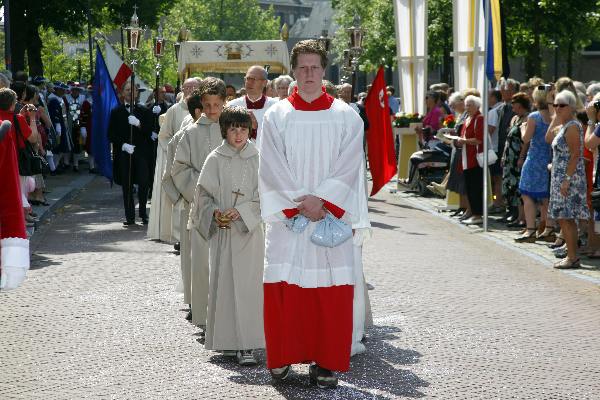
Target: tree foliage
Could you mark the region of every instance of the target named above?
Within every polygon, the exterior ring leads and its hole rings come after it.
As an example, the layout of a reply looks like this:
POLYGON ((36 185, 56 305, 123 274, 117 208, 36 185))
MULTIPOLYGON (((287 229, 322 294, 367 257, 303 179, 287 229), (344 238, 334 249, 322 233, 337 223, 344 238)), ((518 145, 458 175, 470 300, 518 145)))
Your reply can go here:
MULTIPOLYGON (((354 14, 361 16, 361 25, 367 31, 363 44, 364 52, 360 59, 361 68, 367 71, 373 71, 380 65, 396 65, 396 39, 393 0, 374 0, 370 1, 356 0, 337 0, 332 3, 336 12, 335 21, 341 28, 334 41, 334 49, 339 56, 347 46, 348 36, 343 29, 352 26, 354 14)), ((452 0, 428 0, 429 13, 428 34, 428 48, 430 56, 429 62, 431 66, 435 66, 450 62, 450 52, 452 48, 452 0)), ((337 58, 341 61, 341 56, 337 58)))
MULTIPOLYGON (((161 81, 174 83, 177 78, 173 44, 176 42, 179 29, 184 26, 191 31, 191 40, 257 40, 278 38, 279 22, 272 9, 262 10, 256 0, 207 0, 200 2, 196 0, 153 0, 144 2, 137 12, 141 26, 147 26, 145 37, 140 46, 140 50, 136 54, 137 62, 137 74, 152 86, 154 82, 156 60, 153 55, 152 46, 152 38, 156 36, 158 23, 162 20, 164 28, 163 35, 167 40, 164 56, 160 60, 162 67, 161 81)), ((76 79, 77 60, 69 58, 61 52, 59 34, 65 35, 65 41, 87 42, 86 32, 87 26, 82 23, 71 26, 60 23, 44 25, 40 31, 43 38, 42 60, 48 76, 53 75, 54 79, 69 80, 76 79), (64 70, 58 69, 59 64, 63 66, 64 70)), ((109 2, 93 0, 99 6, 94 9, 92 15, 96 25, 92 34, 99 32, 107 34, 128 25, 132 14, 134 1, 113 0, 109 2)), ((73 5, 71 12, 79 18, 82 12, 80 5, 73 5)), ((87 52, 83 64, 87 68, 87 52)), ((130 61, 128 53, 126 49, 126 61, 130 61)), ((120 43, 113 44, 120 50, 120 43)), ((66 0, 58 2, 75 3, 66 0)))

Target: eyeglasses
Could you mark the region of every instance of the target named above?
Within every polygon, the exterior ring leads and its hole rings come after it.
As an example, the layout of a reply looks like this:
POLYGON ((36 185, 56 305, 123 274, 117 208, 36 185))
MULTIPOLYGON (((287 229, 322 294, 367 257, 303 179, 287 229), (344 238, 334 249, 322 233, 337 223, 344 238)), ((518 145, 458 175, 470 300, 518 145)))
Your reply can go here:
POLYGON ((561 108, 566 107, 569 105, 567 104, 553 104, 553 107, 557 108, 561 108))
POLYGON ((245 81, 250 82, 263 81, 266 79, 262 78, 246 77, 245 76, 245 81))

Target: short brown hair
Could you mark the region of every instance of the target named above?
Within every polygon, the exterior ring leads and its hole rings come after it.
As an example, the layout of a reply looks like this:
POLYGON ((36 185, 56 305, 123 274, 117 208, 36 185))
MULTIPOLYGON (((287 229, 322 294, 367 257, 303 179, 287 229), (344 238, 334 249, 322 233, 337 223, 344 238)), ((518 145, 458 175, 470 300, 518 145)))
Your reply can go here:
POLYGON ((515 103, 519 104, 528 111, 530 108, 530 99, 527 93, 523 92, 518 92, 512 96, 511 103, 515 103))
POLYGON ((193 119, 196 119, 195 110, 198 109, 203 110, 203 107, 201 101, 201 97, 202 99, 201 93, 199 89, 195 89, 186 99, 186 104, 188 108, 188 112, 189 112, 193 119))
POLYGON ((16 102, 17 98, 16 92, 9 88, 0 88, 0 110, 6 111, 10 109, 12 105, 16 102))
POLYGON ((308 40, 303 40, 297 43, 293 48, 291 52, 291 58, 290 62, 292 70, 296 68, 298 60, 298 56, 301 54, 316 54, 320 56, 321 62, 321 66, 325 69, 327 66, 327 52, 323 47, 318 40, 310 39, 308 40))
POLYGON ((226 100, 226 85, 223 80, 213 77, 208 77, 204 79, 200 85, 199 90, 200 95, 201 99, 204 95, 218 95, 222 100, 226 100))
POLYGON ((244 108, 239 106, 225 106, 219 118, 219 123, 223 139, 226 138, 228 129, 232 127, 245 127, 249 129, 249 134, 252 129, 252 122, 250 112, 244 108))

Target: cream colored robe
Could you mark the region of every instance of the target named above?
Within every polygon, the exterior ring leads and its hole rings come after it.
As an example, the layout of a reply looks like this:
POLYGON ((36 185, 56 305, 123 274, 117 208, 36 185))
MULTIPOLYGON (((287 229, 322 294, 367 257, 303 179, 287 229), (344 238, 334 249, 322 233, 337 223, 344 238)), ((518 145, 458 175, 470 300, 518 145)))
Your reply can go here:
POLYGON ((183 198, 183 212, 181 216, 180 240, 181 244, 181 259, 182 265, 190 266, 191 274, 191 290, 192 324, 204 326, 206 323, 206 312, 208 300, 209 271, 208 262, 208 244, 200 237, 195 235, 193 246, 191 242, 192 234, 188 228, 188 221, 190 210, 199 176, 207 156, 222 143, 222 138, 219 125, 203 115, 196 122, 186 128, 177 146, 171 173, 174 185, 183 198))
POLYGON ((204 238, 210 241, 210 288, 205 348, 212 350, 247 350, 265 347, 263 323, 263 286, 262 282, 264 255, 264 235, 260 212, 258 189, 258 166, 259 160, 257 148, 251 142, 239 153, 225 143, 210 154, 200 175, 190 222, 204 238), (232 192, 239 190, 245 196, 239 196, 235 207, 239 212, 242 218, 231 223, 231 229, 218 229, 213 217, 214 210, 218 209, 222 211, 233 206, 235 197, 232 192))
POLYGON ((151 239, 157 239, 162 241, 171 243, 175 241, 172 230, 173 204, 164 190, 162 190, 162 180, 167 164, 167 152, 168 144, 171 139, 180 129, 183 121, 186 116, 190 116, 185 101, 180 101, 168 109, 166 113, 158 119, 161 121, 158 142, 158 147, 152 194, 152 198, 147 235, 151 239))
MULTIPOLYGON (((168 195, 168 200, 172 205, 173 213, 172 215, 173 221, 178 219, 177 225, 180 226, 181 212, 181 206, 183 199, 180 193, 175 186, 171 173, 177 147, 187 128, 186 127, 175 134, 168 144, 167 149, 167 159, 162 181, 163 191, 168 195)), ((191 304, 191 273, 190 266, 187 259, 181 258, 181 274, 183 291, 185 304, 191 304)), ((173 231, 175 240, 180 241, 179 232, 175 238, 175 235, 173 231)), ((180 246, 180 254, 182 253, 181 244, 180 246)))

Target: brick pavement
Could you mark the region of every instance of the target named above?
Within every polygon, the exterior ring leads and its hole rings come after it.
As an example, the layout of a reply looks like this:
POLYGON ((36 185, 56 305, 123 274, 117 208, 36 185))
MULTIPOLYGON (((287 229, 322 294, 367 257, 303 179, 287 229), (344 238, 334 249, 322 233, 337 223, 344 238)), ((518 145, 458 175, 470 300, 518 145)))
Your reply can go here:
POLYGON ((207 350, 197 342, 197 331, 185 319, 180 295, 174 291, 178 278, 178 259, 167 245, 145 240, 143 227, 128 230, 121 228, 120 191, 98 178, 84 190, 33 237, 33 267, 24 286, 15 292, 0 293, 0 342, 0 399, 222 399, 226 398, 355 399, 428 398, 455 399, 597 399, 600 392, 600 289, 595 285, 546 268, 537 261, 436 217, 399 197, 383 192, 370 202, 375 237, 364 246, 365 272, 374 289, 371 294, 375 324, 366 343, 369 352, 353 358, 352 371, 340 377, 341 385, 336 391, 319 391, 307 386, 306 367, 296 367, 289 383, 273 386, 263 365, 244 369, 207 350))

